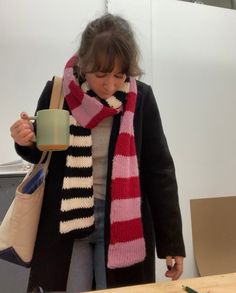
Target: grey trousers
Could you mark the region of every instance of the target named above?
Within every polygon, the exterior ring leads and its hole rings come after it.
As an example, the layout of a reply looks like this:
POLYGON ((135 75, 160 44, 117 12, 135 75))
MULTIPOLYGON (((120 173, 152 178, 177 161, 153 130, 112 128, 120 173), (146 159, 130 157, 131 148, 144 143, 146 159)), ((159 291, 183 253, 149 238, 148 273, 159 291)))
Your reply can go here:
POLYGON ((95 278, 96 288, 98 290, 106 289, 106 272, 105 265, 104 242, 104 222, 105 200, 95 199, 94 209, 95 223, 95 230, 92 234, 85 238, 81 239, 76 239, 74 242, 71 261, 68 278, 67 287, 67 292, 81 292, 93 290, 92 289, 93 278, 95 278))

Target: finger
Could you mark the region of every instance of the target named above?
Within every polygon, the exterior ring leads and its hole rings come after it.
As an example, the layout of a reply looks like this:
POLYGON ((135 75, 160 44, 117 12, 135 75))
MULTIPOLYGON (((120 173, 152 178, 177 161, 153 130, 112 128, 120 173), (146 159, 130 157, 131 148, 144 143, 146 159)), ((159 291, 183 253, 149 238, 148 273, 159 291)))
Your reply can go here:
POLYGON ((22 120, 23 119, 27 119, 28 120, 29 119, 29 115, 25 112, 21 112, 20 116, 22 120))
POLYGON ((181 270, 177 270, 173 267, 171 270, 166 272, 165 275, 167 277, 173 279, 171 280, 175 280, 179 279, 179 278, 182 274, 183 271, 181 270))
POLYGON ((172 256, 167 256, 166 259, 166 265, 168 270, 172 270, 171 269, 173 265, 173 263, 172 256))
POLYGON ((17 127, 19 128, 15 128, 11 133, 12 138, 16 141, 15 142, 21 145, 31 145, 34 137, 34 133, 31 129, 30 127, 21 127, 23 128, 17 127))
POLYGON ((172 280, 176 280, 179 279, 180 275, 181 276, 183 272, 183 263, 175 263, 174 268, 174 273, 172 277, 172 280))
POLYGON ((184 260, 185 259, 181 256, 175 256, 174 259, 175 259, 175 263, 179 264, 183 264, 184 260))
POLYGON ((168 266, 170 263, 170 261, 173 262, 174 259, 175 263, 174 265, 172 264, 172 268, 166 272, 165 276, 172 279, 172 280, 176 280, 182 275, 183 271, 183 262, 184 258, 182 257, 174 256, 176 257, 171 257, 171 260, 170 257, 166 257, 166 261, 168 266))
POLYGON ((20 120, 18 120, 11 125, 10 129, 11 133, 13 131, 18 127, 19 127, 19 126, 22 122, 21 118, 20 120))
POLYGON ((33 141, 34 135, 31 133, 27 134, 29 135, 25 135, 25 136, 15 140, 16 142, 17 143, 22 146, 31 146, 33 145, 33 141))
POLYGON ((28 123, 21 122, 17 123, 11 127, 10 132, 11 130, 11 135, 14 139, 16 138, 20 138, 21 136, 25 136, 24 132, 25 133, 26 132, 27 134, 33 132, 31 127, 29 123, 28 123))

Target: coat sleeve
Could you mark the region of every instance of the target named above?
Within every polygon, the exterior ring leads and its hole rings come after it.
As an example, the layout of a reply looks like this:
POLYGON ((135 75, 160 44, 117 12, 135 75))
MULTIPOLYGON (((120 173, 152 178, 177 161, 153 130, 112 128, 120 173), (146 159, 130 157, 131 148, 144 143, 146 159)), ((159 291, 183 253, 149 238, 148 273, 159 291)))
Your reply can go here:
MULTIPOLYGON (((37 149, 36 144, 33 148, 29 147, 21 146, 16 143, 15 144, 15 148, 18 155, 21 156, 24 160, 34 164, 38 162, 40 160, 42 153, 41 151, 37 149)), ((42 93, 38 101, 38 102, 35 113, 37 113, 38 110, 44 109, 48 109, 49 107, 50 100, 52 89, 53 82, 49 80, 44 88, 42 93)))
POLYGON ((155 233, 157 253, 159 258, 164 258, 169 255, 172 256, 185 256, 185 251, 182 232, 182 224, 178 196, 178 191, 176 179, 174 163, 168 147, 167 141, 163 129, 159 111, 157 105, 152 89, 149 86, 143 97, 143 115, 141 165, 141 171, 143 183, 143 193, 147 196, 151 210, 155 233))

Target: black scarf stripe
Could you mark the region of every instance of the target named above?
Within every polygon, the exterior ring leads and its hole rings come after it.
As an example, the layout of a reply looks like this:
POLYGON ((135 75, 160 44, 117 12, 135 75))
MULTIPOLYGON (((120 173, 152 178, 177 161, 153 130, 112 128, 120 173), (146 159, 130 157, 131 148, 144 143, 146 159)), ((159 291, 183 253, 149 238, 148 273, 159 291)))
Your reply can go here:
MULTIPOLYGON (((117 91, 115 97, 117 99, 122 103, 124 103, 126 99, 127 93, 121 91, 117 91)), ((100 99, 99 97, 99 100, 104 106, 109 107, 110 107, 109 103, 104 99, 100 99)), ((86 93, 89 95, 93 97, 97 97, 98 98, 96 94, 91 90, 90 90, 86 93)))
POLYGON ((125 103, 127 94, 125 92, 119 91, 118 90, 116 97, 116 99, 120 101, 121 103, 125 103))
POLYGON ((71 125, 70 128, 70 134, 74 135, 85 136, 90 136, 90 132, 89 129, 84 128, 76 125, 71 125))
POLYGON ((87 94, 92 97, 97 97, 97 96, 94 91, 90 89, 90 90, 87 91, 87 94))
POLYGON ((90 157, 91 155, 91 147, 85 147, 81 148, 70 146, 68 149, 67 154, 76 157, 82 156, 86 157, 90 157))
MULTIPOLYGON (((92 173, 92 167, 88 167, 86 168, 81 168, 80 175, 80 177, 91 177, 92 173)), ((73 177, 74 175, 74 169, 76 168, 71 167, 67 167, 64 174, 65 177, 73 177)))
POLYGON ((83 238, 87 236, 92 233, 95 229, 95 225, 93 225, 91 226, 86 228, 80 229, 76 229, 72 231, 71 231, 68 233, 62 234, 64 238, 72 238, 70 237, 77 238, 83 238))
POLYGON ((63 196, 64 194, 63 198, 68 199, 78 197, 83 198, 87 198, 93 196, 93 191, 92 189, 84 188, 72 188, 68 189, 63 189, 62 192, 63 196))
POLYGON ((75 218, 80 219, 87 218, 93 216, 94 210, 94 208, 92 207, 90 208, 85 208, 75 209, 63 212, 62 210, 61 213, 61 221, 65 222, 68 221, 75 219, 75 218))

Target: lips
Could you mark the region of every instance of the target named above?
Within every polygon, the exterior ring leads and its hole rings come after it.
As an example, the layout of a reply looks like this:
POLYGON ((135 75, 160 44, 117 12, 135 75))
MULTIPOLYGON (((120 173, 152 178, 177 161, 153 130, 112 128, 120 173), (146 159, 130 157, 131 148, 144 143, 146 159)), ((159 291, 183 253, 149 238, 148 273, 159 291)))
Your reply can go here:
POLYGON ((110 97, 114 94, 109 92, 104 91, 102 93, 101 91, 100 97, 102 97, 105 98, 103 97, 108 98, 110 97))

